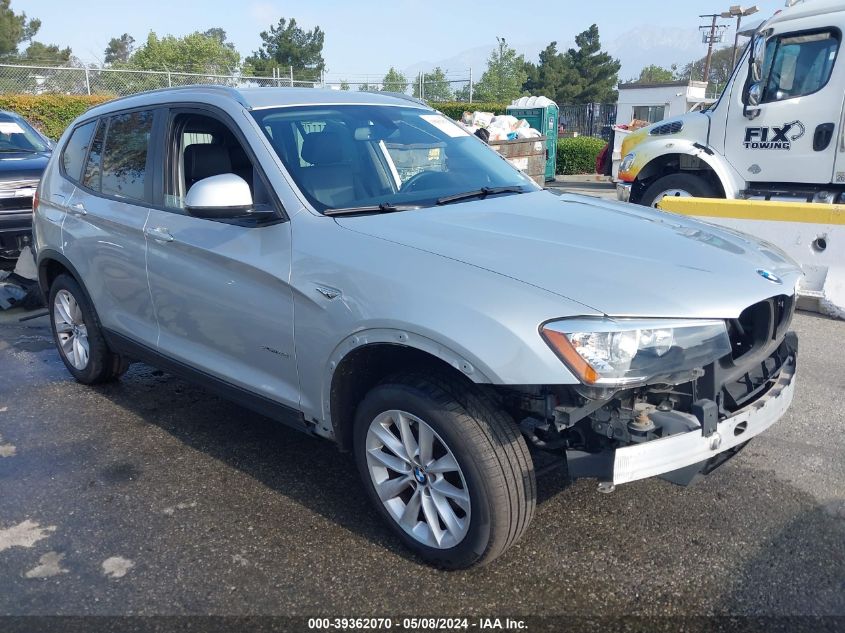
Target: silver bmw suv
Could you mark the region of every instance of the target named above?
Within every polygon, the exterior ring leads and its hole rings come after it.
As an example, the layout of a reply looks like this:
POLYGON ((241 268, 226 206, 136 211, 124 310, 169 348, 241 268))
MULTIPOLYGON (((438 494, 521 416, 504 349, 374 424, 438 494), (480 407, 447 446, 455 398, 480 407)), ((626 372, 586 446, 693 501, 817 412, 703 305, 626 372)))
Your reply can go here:
POLYGON ((143 93, 99 106, 79 117, 62 136, 36 194, 34 228, 40 284, 48 300, 57 349, 72 376, 86 385, 116 379, 137 359, 186 377, 263 415, 351 450, 375 510, 421 558, 440 567, 459 568, 491 562, 522 536, 532 518, 536 499, 533 457, 544 451, 567 466, 570 477, 596 477, 602 490, 655 475, 683 485, 721 464, 783 415, 793 396, 797 340, 789 331, 800 269, 778 249, 751 237, 652 209, 545 191, 464 129, 425 104, 396 96, 303 89, 191 87, 143 93))

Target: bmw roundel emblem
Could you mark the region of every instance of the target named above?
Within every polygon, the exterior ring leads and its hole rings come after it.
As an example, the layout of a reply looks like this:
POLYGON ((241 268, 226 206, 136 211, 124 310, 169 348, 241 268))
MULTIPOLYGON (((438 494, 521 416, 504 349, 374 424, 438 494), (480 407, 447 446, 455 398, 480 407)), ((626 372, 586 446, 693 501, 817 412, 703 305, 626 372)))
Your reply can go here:
POLYGON ((783 284, 782 280, 776 275, 769 271, 762 269, 757 269, 757 273, 766 280, 776 284, 783 284))

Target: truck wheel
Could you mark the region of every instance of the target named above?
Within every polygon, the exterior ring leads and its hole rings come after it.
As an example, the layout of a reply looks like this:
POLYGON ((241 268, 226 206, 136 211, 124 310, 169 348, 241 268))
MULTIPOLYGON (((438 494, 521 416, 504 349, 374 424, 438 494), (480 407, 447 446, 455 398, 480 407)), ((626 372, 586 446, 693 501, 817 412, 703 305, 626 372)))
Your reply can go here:
POLYGON ((526 445, 513 421, 479 390, 436 375, 408 373, 394 376, 371 389, 356 411, 353 445, 356 462, 366 489, 376 508, 407 546, 428 562, 442 568, 456 569, 489 563, 519 539, 530 523, 536 503, 536 486, 532 462, 526 445))
POLYGON ((690 174, 681 173, 672 174, 659 178, 646 189, 639 200, 639 205, 654 207, 666 196, 712 198, 719 196, 713 185, 704 178, 690 174))
POLYGON ((99 320, 92 306, 76 281, 70 275, 62 274, 57 277, 50 287, 49 302, 51 324, 55 342, 62 360, 69 371, 76 380, 84 384, 93 384, 114 380, 124 373, 128 367, 127 359, 111 352, 107 345, 100 329, 99 320))

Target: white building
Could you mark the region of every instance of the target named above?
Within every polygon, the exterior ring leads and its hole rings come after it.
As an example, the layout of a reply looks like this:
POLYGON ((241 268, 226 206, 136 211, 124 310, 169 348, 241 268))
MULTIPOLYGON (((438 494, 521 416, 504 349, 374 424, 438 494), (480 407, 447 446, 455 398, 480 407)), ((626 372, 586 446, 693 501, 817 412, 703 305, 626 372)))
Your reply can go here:
POLYGON ((705 98, 707 83, 698 81, 681 81, 665 83, 625 83, 618 86, 619 91, 616 124, 626 124, 635 119, 647 121, 651 123, 681 115, 713 101, 705 98))

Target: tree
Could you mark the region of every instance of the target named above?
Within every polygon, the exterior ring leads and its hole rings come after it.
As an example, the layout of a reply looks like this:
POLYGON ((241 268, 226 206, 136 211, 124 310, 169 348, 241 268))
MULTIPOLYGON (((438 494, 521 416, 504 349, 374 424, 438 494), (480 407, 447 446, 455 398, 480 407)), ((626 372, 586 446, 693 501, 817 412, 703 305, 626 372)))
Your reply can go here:
POLYGON ((382 80, 381 91, 405 93, 408 87, 408 81, 405 75, 391 67, 390 68, 382 80))
POLYGON ((286 69, 293 67, 294 71, 305 72, 314 78, 320 75, 326 68, 322 53, 324 42, 324 33, 319 26, 307 31, 299 27, 294 19, 280 18, 276 26, 271 25, 270 30, 261 32, 260 36, 263 42, 259 50, 245 60, 247 73, 262 76, 269 76, 273 68, 280 67, 286 69))
POLYGON ((19 44, 25 41, 31 41, 41 27, 41 21, 37 19, 28 19, 25 13, 16 14, 10 5, 10 0, 0 0, 0 57, 15 56, 17 52, 19 44))
MULTIPOLYGON (((732 47, 724 47, 714 51, 712 56, 709 76, 706 80, 715 85, 717 90, 721 87, 725 86, 733 71, 733 51, 732 47)), ((682 78, 687 79, 701 81, 705 80, 703 76, 704 67, 706 62, 706 56, 696 61, 688 63, 680 74, 682 78)))
POLYGON ((430 102, 438 102, 451 101, 454 97, 449 83, 446 78, 446 72, 438 66, 428 73, 423 73, 423 94, 420 94, 420 86, 418 81, 414 83, 413 92, 413 96, 417 98, 423 98, 430 102))
POLYGON ((616 87, 618 83, 618 73, 621 67, 620 62, 601 50, 600 38, 597 25, 593 24, 590 28, 576 36, 577 49, 569 49, 567 54, 574 69, 580 78, 580 92, 574 96, 574 103, 608 103, 617 101, 618 94, 616 87))
POLYGON ((373 84, 372 85, 368 83, 365 82, 358 85, 358 91, 370 91, 370 92, 378 90, 378 86, 373 84))
POLYGON ((344 79, 343 78, 340 82, 340 90, 347 91, 351 90, 350 89, 350 84, 344 79))
POLYGON ((539 54, 539 65, 527 61, 525 66, 527 79, 523 86, 523 90, 533 95, 543 95, 560 104, 573 103, 576 97, 582 90, 580 77, 573 65, 568 53, 561 53, 557 51, 557 42, 552 42, 539 54))
POLYGON ((104 62, 107 64, 124 64, 128 62, 134 48, 135 41, 133 37, 126 32, 118 38, 111 38, 104 52, 104 62))
POLYGON ((497 37, 498 47, 492 51, 488 59, 487 68, 475 88, 473 97, 479 101, 509 102, 520 95, 527 76, 524 57, 508 46, 505 39, 497 37))
POLYGON ((145 43, 134 51, 129 58, 128 65, 134 68, 146 70, 162 70, 192 72, 215 74, 230 74, 240 65, 240 54, 228 43, 221 39, 217 33, 212 34, 195 32, 180 38, 169 35, 159 38, 154 32, 150 32, 145 43))
POLYGON ((71 60, 72 50, 68 47, 61 49, 56 45, 48 45, 34 40, 17 59, 18 63, 46 66, 51 66, 66 65, 71 60))
POLYGON ((677 80, 678 67, 674 63, 669 70, 658 65, 651 64, 642 69, 636 83, 667 83, 677 80))

